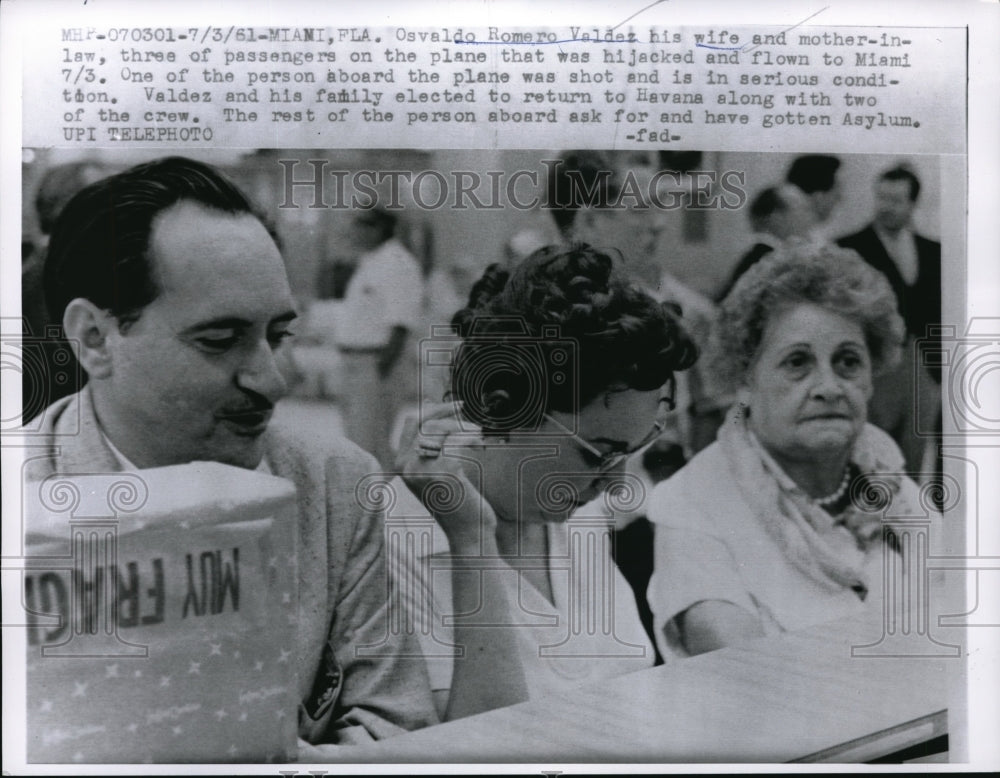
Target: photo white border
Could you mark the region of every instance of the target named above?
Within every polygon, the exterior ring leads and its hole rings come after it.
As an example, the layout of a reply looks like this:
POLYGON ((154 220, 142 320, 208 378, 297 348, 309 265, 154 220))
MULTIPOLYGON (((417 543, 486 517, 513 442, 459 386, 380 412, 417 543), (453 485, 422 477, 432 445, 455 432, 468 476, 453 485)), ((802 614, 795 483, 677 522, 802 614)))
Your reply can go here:
MULTIPOLYGON (((189 2, 131 4, 103 1, 11 0, 0 5, 0 114, 3 118, 0 140, 0 257, 4 283, 0 284, 0 305, 5 316, 20 315, 20 283, 12 283, 14 258, 20 256, 21 72, 22 51, 52 43, 40 39, 38 20, 59 17, 59 26, 139 25, 233 23, 232 15, 239 12, 241 26, 272 26, 317 22, 317 8, 329 26, 382 25, 434 26, 429 20, 438 18, 472 27, 487 24, 503 26, 588 24, 615 26, 628 14, 623 7, 589 0, 574 2, 369 2, 342 9, 320 2, 259 2, 244 0, 212 4, 189 2)), ((968 105, 969 213, 966 233, 969 263, 967 298, 969 317, 1000 317, 1000 153, 997 142, 1000 137, 1000 14, 996 3, 977 0, 897 3, 851 2, 756 2, 752 3, 673 0, 652 5, 639 1, 633 8, 646 11, 633 22, 676 27, 724 21, 730 26, 791 24, 817 10, 822 12, 812 23, 827 25, 944 26, 968 25, 969 101, 968 105)), ((930 770, 995 769, 1000 765, 1000 694, 1000 629, 968 630, 968 765, 909 765, 930 770)), ((44 774, 51 771, 43 765, 24 765, 18 699, 23 700, 24 679, 10 672, 23 662, 23 644, 7 631, 3 643, 4 665, 4 770, 16 774, 44 774)), ((434 765, 386 765, 378 770, 391 774, 425 772, 537 773, 558 768, 565 772, 639 772, 641 765, 531 765, 434 765)), ((656 765, 656 771, 727 772, 790 771, 841 772, 852 766, 752 765, 656 765)), ((77 775, 176 772, 168 766, 73 766, 77 775)), ((996 478, 979 495, 981 517, 1000 516, 996 478)), ((1000 523, 983 522, 980 546, 989 549, 1000 549, 1000 523)), ((217 765, 197 772, 249 774, 261 772, 261 765, 217 765)), ((20 386, 4 384, 5 401, 19 405, 20 386)), ((12 548, 9 533, 12 522, 4 522, 4 548, 12 548)), ((310 765, 290 765, 304 775, 310 765)), ((990 472, 1000 473, 999 455, 990 460, 999 465, 990 472)), ((338 765, 331 772, 345 772, 350 766, 338 765)), ((11 504, 5 492, 4 509, 11 504)), ((853 767, 870 771, 873 766, 853 767)))

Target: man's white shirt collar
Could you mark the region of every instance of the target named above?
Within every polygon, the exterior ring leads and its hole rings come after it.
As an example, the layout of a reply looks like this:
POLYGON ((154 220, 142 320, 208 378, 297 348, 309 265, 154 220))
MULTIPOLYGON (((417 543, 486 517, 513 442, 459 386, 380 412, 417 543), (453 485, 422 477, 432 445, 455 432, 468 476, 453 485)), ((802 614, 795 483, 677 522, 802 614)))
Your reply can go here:
POLYGON ((909 224, 894 234, 887 231, 875 223, 874 231, 899 271, 905 283, 911 285, 915 283, 919 274, 919 259, 917 253, 915 234, 909 224))

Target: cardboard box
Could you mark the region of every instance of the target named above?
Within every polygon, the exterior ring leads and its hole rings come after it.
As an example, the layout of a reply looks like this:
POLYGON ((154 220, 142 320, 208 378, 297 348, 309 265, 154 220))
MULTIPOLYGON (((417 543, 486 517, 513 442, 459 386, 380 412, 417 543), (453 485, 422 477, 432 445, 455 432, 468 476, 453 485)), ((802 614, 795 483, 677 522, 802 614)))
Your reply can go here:
POLYGON ((294 485, 281 478, 215 463, 192 464, 133 472, 51 477, 25 489, 25 532, 29 570, 24 577, 23 601, 29 614, 27 671, 27 760, 38 763, 249 762, 293 760, 297 741, 296 629, 297 587, 295 536, 297 516, 294 485))

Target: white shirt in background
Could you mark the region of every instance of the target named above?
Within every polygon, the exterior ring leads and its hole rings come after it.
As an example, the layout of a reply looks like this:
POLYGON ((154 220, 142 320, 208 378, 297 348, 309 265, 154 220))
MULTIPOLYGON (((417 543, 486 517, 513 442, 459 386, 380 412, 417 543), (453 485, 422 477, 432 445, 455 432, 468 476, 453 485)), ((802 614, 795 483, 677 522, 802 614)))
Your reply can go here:
POLYGON ((338 345, 344 348, 359 350, 378 349, 388 344, 393 327, 402 326, 413 332, 420 323, 423 288, 421 272, 418 262, 397 239, 392 238, 374 250, 361 256, 357 268, 348 285, 341 310, 336 336, 338 345))
POLYGON ((919 262, 914 233, 908 228, 904 228, 895 233, 889 232, 874 224, 874 231, 899 271, 906 285, 911 286, 916 283, 919 273, 919 262))

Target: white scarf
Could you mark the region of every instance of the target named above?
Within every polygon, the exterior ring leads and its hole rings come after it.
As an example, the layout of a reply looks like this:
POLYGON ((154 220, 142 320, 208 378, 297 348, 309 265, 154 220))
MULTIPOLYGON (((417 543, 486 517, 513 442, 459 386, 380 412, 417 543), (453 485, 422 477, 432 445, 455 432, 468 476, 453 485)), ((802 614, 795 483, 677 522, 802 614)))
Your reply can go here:
POLYGON ((863 594, 871 586, 862 570, 838 553, 830 543, 830 534, 843 524, 854 536, 859 549, 864 551, 882 540, 882 517, 889 504, 899 509, 902 457, 889 435, 867 423, 855 442, 850 459, 861 475, 851 483, 851 502, 840 516, 833 517, 820 507, 798 486, 766 451, 748 427, 746 405, 735 403, 717 436, 738 486, 754 513, 796 567, 817 581, 832 588, 849 587, 863 594))

